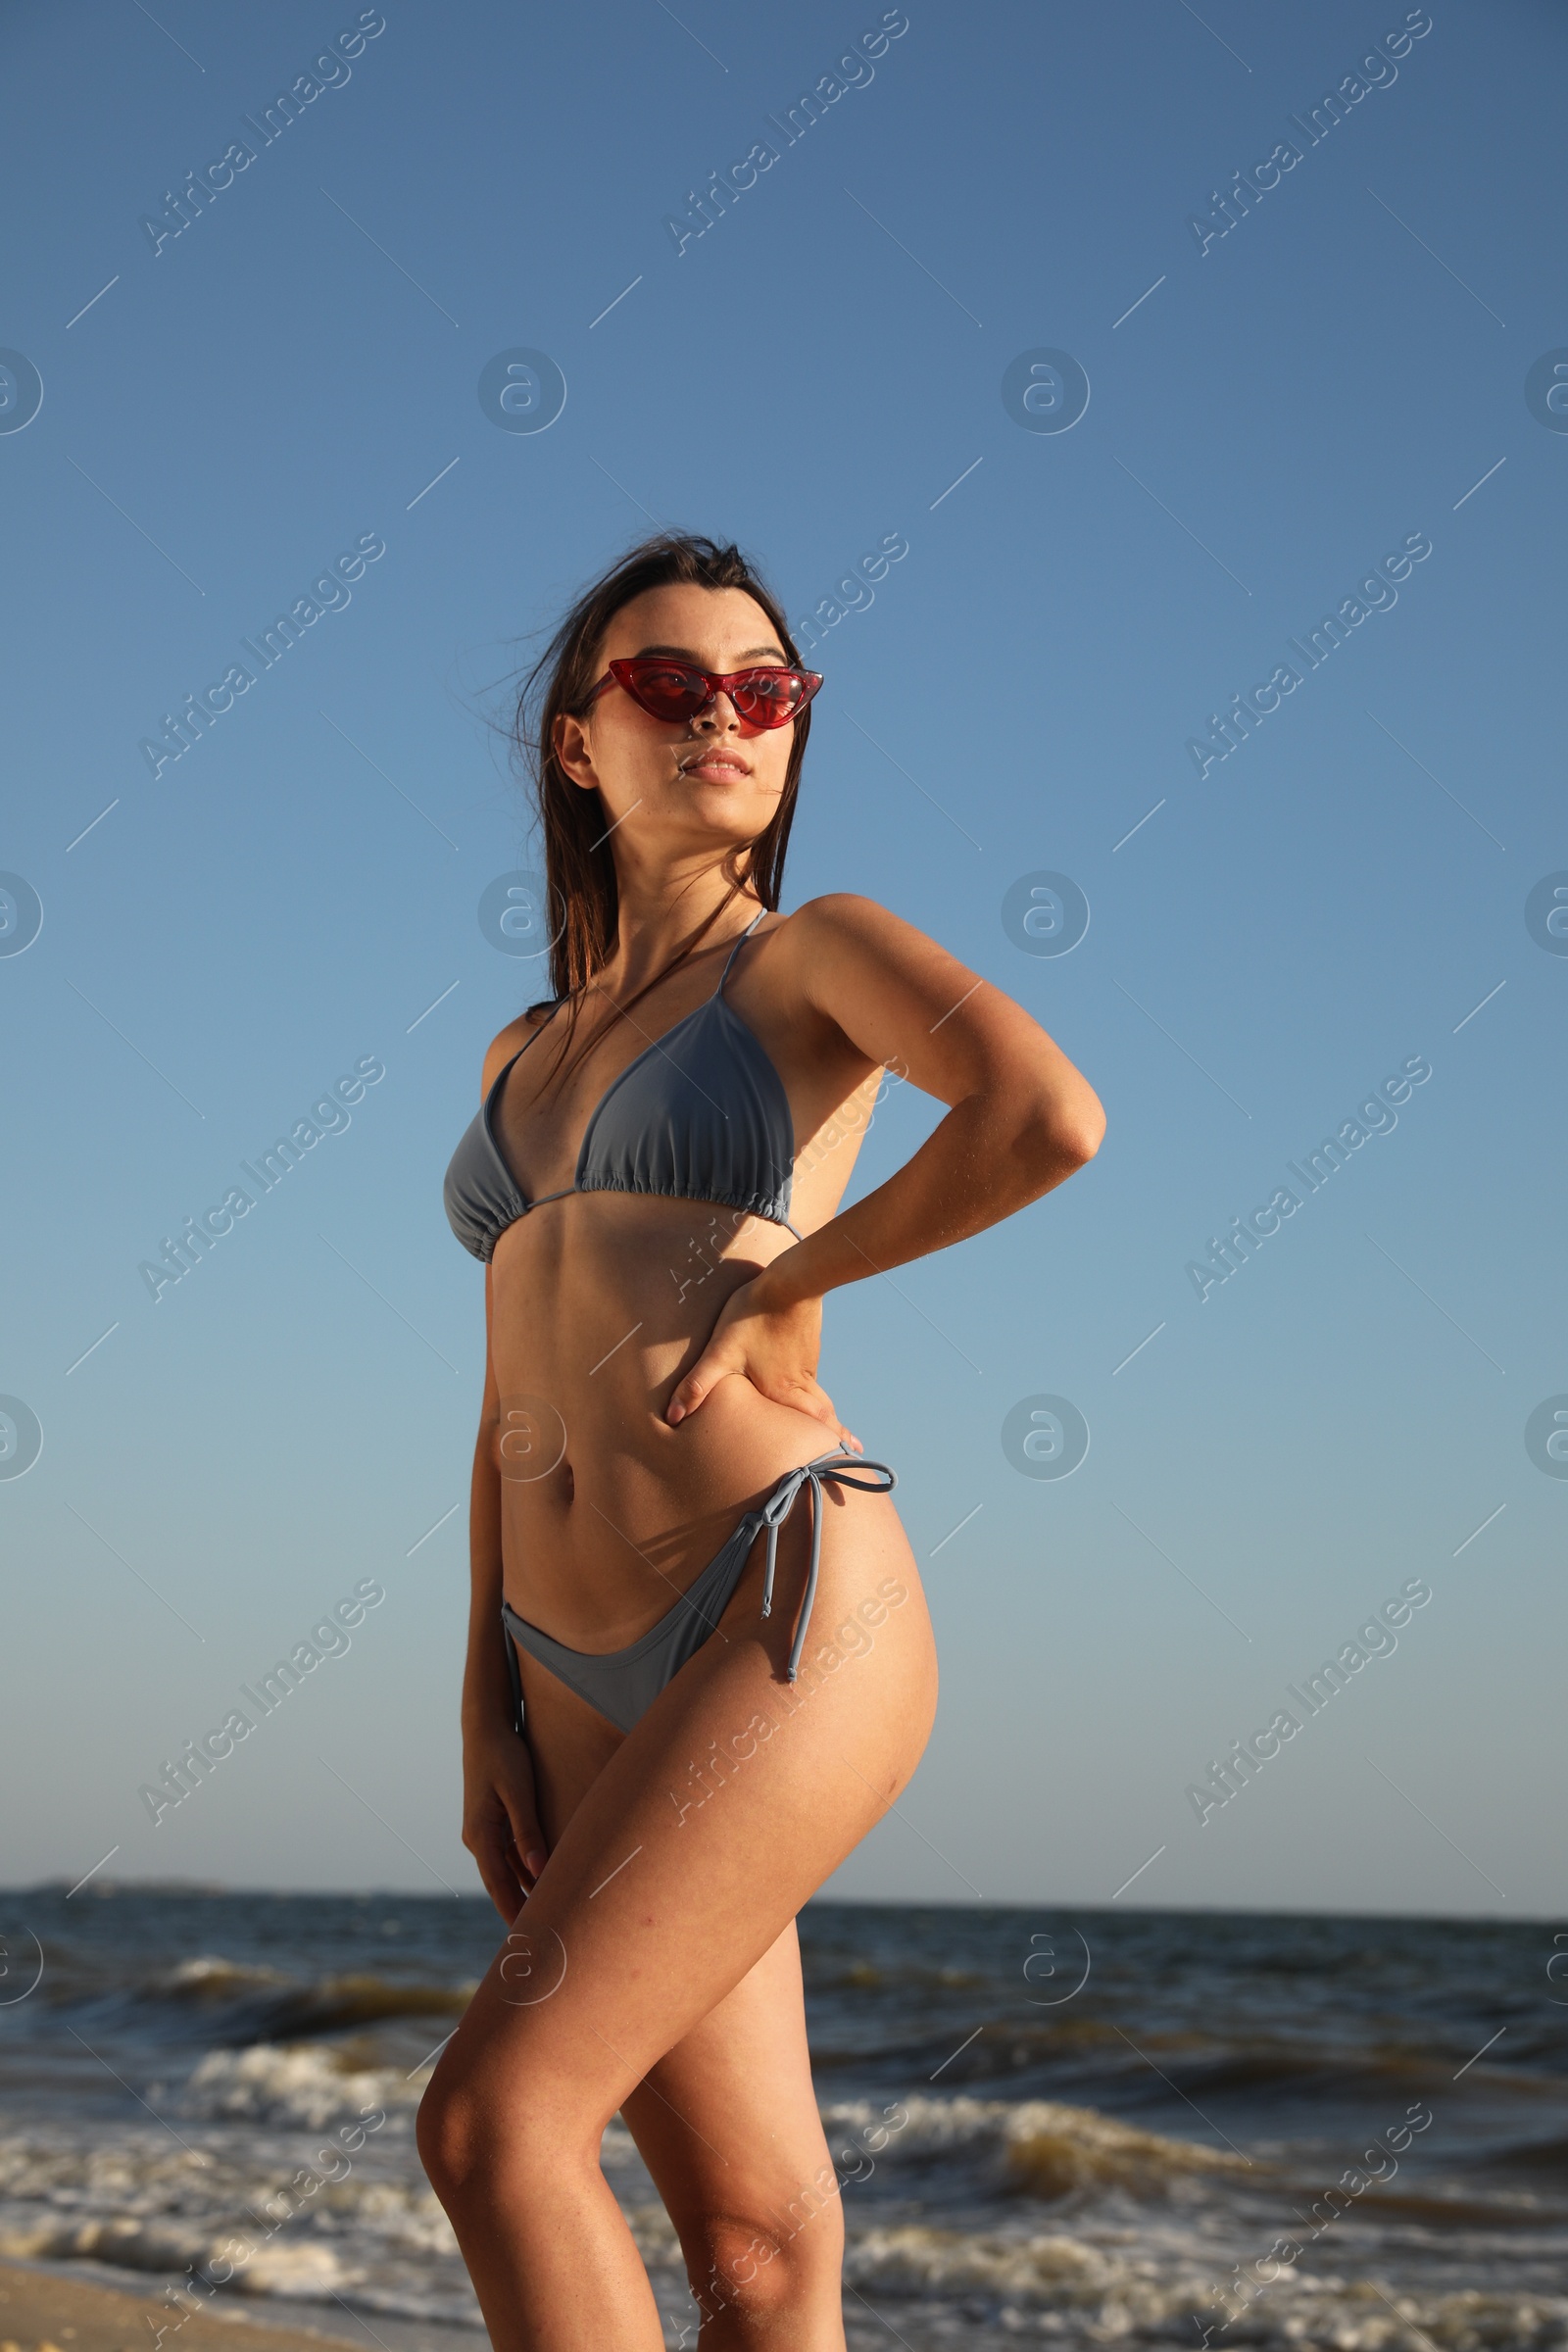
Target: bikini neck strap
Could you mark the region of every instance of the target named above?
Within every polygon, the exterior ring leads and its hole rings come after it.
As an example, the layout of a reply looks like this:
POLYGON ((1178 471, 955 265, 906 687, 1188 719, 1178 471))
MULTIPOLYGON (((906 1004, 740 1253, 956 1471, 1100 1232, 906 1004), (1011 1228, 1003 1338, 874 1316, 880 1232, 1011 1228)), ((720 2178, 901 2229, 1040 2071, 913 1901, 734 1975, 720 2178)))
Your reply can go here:
POLYGON ((750 937, 767 909, 761 906, 752 920, 735 940, 723 969, 715 994, 721 998, 732 967, 741 948, 750 937))

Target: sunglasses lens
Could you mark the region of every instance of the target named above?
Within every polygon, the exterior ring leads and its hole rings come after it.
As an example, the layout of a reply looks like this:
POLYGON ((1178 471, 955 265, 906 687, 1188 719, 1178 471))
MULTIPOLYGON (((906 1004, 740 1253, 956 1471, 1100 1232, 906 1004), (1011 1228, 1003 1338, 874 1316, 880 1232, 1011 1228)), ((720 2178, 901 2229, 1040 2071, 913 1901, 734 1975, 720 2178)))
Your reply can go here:
POLYGON ((803 703, 803 681, 797 673, 782 669, 756 669, 737 680, 733 689, 736 708, 748 723, 766 728, 779 726, 792 717, 803 703))
POLYGON ((669 723, 684 721, 703 708, 708 698, 708 689, 701 673, 677 664, 648 662, 638 664, 633 678, 626 681, 636 701, 653 716, 669 723))

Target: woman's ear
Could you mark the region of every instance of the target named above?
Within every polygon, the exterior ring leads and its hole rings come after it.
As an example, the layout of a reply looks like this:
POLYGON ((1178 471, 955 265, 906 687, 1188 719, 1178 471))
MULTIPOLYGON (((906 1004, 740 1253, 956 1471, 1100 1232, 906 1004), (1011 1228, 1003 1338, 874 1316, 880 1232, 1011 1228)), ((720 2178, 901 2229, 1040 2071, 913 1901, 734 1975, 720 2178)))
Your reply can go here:
POLYGON ((569 712, 558 712, 552 730, 552 749, 559 768, 579 788, 597 791, 599 780, 593 766, 586 728, 581 718, 569 712))

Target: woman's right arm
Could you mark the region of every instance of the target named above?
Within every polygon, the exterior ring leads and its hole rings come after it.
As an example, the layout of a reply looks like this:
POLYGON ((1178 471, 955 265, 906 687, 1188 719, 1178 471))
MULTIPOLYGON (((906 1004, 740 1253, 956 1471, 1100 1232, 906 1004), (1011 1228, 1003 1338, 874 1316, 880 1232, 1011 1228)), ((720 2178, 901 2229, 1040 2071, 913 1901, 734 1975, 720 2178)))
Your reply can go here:
POLYGON ((468 1644, 463 1687, 462 1721, 465 1788, 463 1840, 475 1858, 485 1888, 510 1927, 546 1863, 546 1845, 539 1828, 533 1776, 528 1749, 514 1728, 512 1691, 501 1616, 503 1590, 502 1515, 497 1441, 501 1409, 491 1348, 492 1273, 485 1269, 486 1377, 470 1492, 471 1594, 468 1644))

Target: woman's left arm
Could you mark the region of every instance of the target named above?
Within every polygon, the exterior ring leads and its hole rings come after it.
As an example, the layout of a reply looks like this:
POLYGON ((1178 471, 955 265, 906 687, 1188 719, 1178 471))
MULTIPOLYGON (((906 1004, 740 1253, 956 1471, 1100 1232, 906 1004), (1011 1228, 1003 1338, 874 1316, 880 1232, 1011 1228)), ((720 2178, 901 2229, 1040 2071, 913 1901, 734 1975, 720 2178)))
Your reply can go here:
POLYGON ((909 1160, 878 1188, 781 1254, 731 1296, 699 1361, 674 1390, 666 1417, 675 1423, 700 1404, 720 1378, 740 1372, 768 1396, 810 1412, 847 1437, 815 1378, 822 1296, 829 1290, 904 1264, 988 1228, 1057 1186, 1097 1152, 1106 1122, 1095 1091, 1030 1014, 911 926, 864 898, 832 895, 803 907, 790 921, 790 978, 806 1018, 826 1020, 872 1065, 889 1065, 950 1109, 909 1160))

